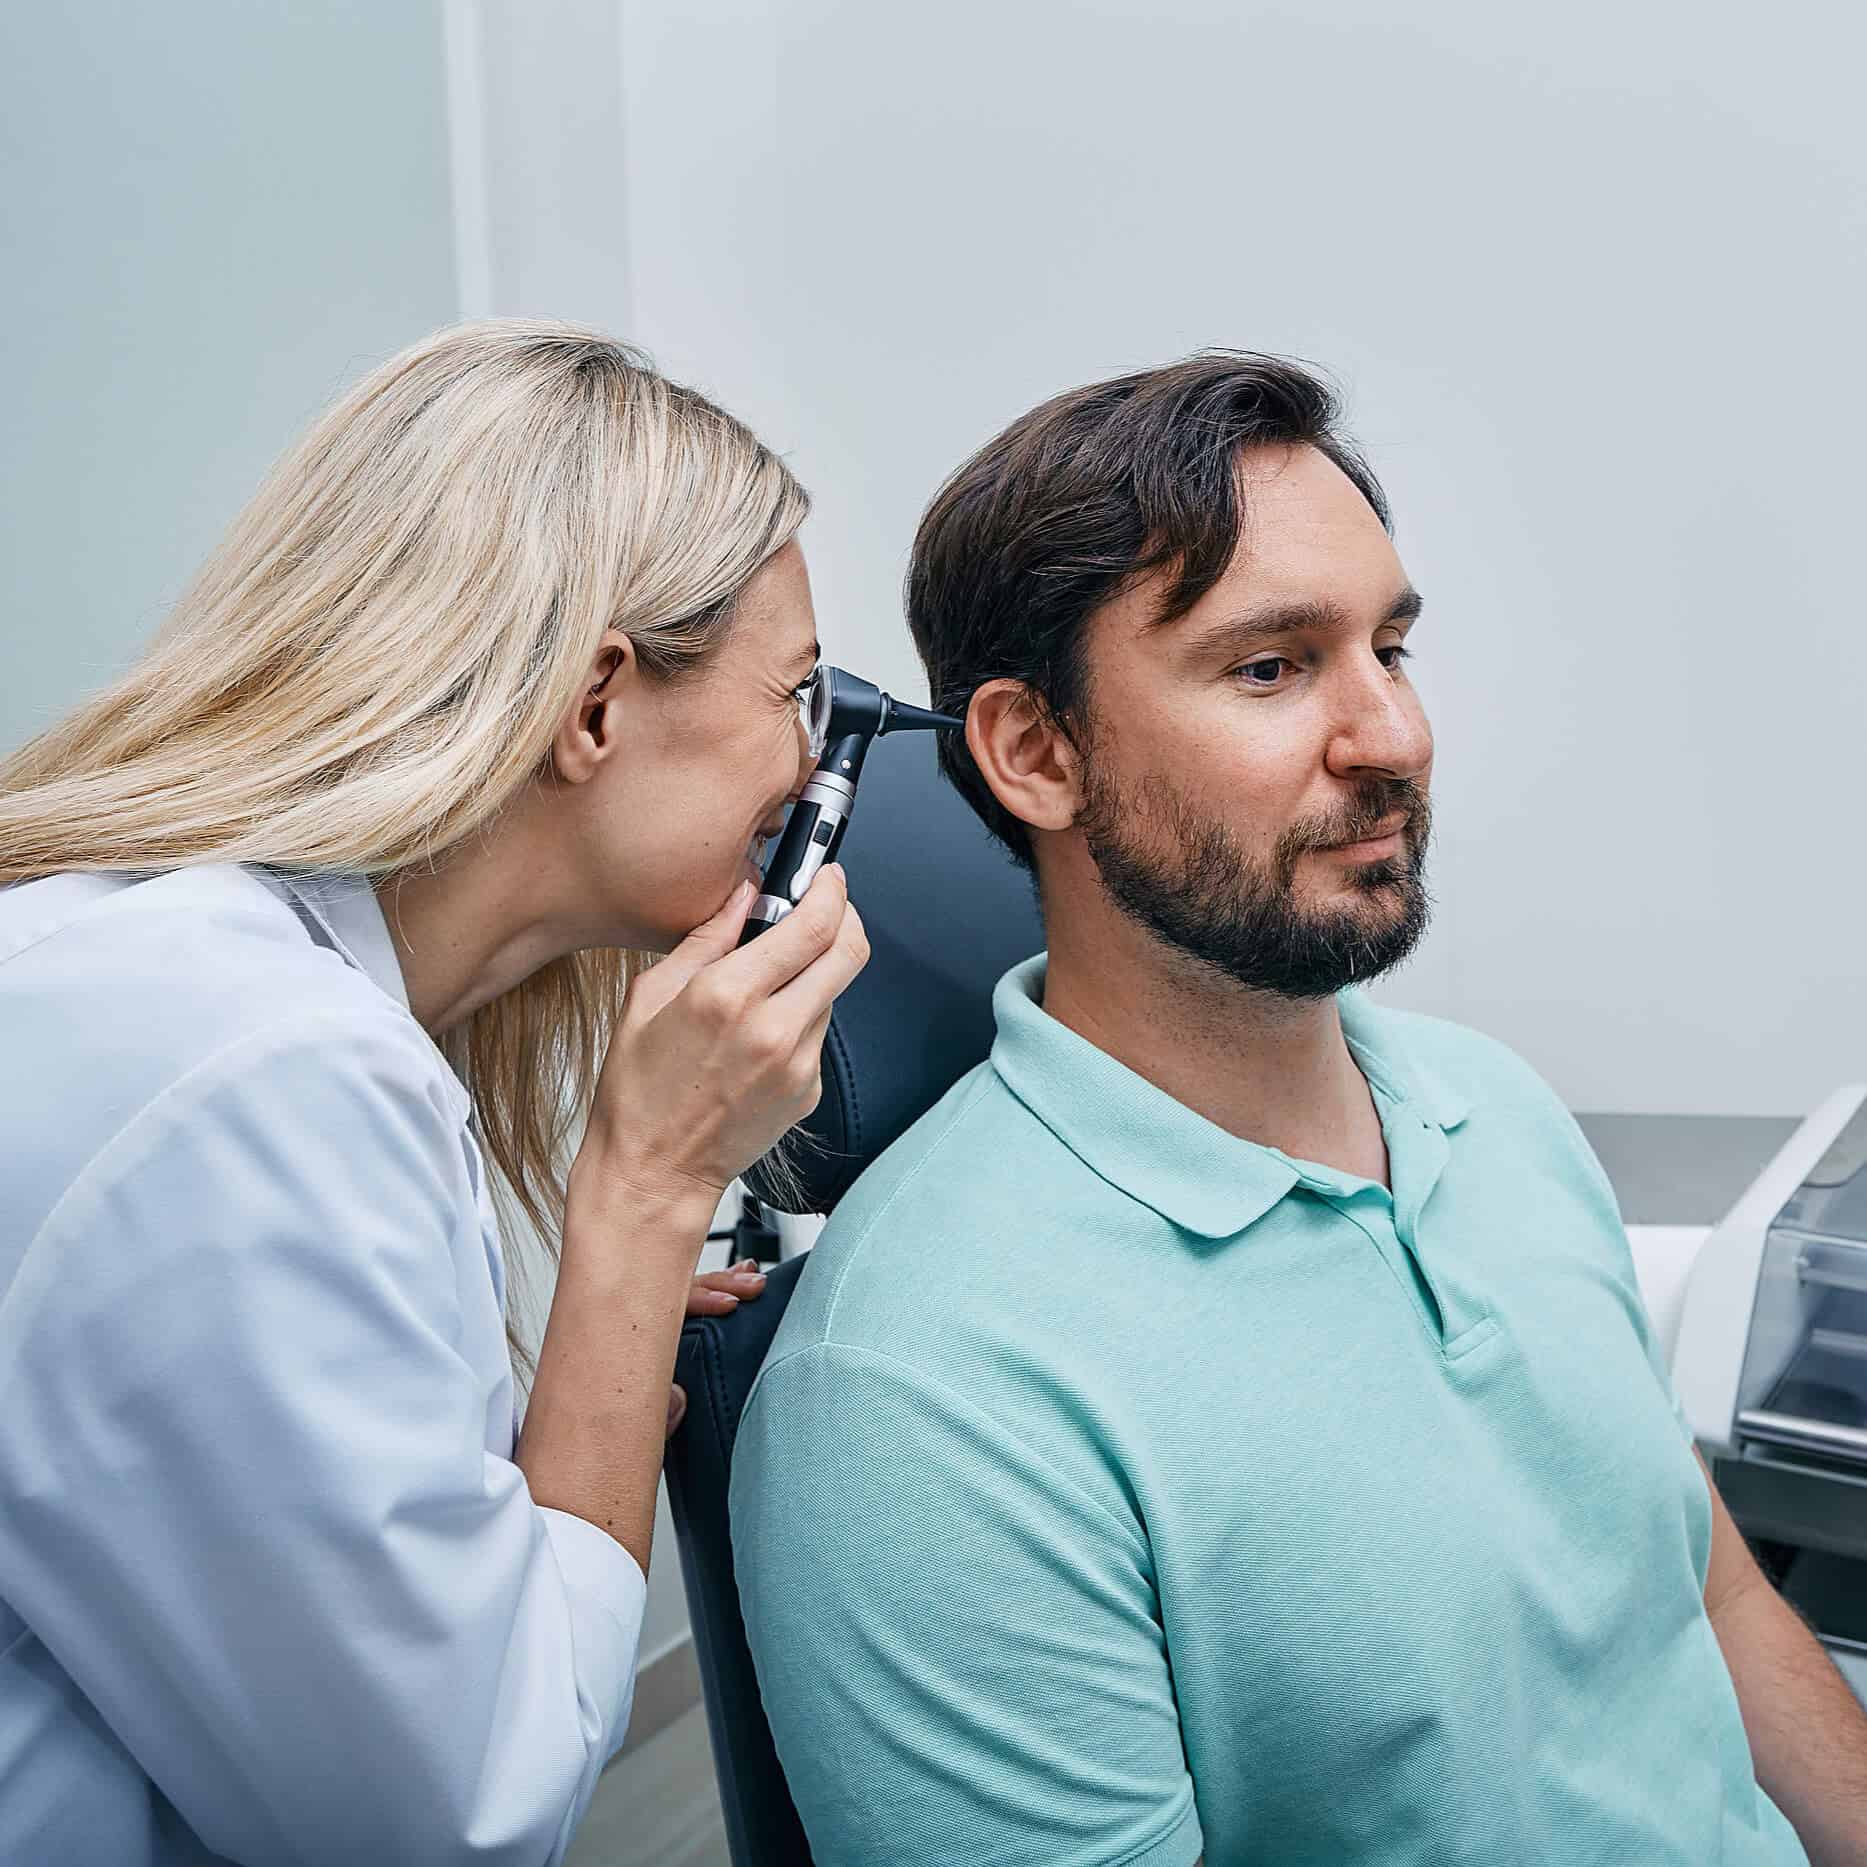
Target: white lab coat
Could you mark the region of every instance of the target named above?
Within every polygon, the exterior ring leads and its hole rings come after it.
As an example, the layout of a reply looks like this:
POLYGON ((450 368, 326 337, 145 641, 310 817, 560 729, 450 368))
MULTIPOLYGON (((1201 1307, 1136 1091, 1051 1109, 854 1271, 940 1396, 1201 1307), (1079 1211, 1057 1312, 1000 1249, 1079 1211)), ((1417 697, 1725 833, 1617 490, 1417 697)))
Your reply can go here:
POLYGON ((378 1867, 557 1862, 626 1723, 645 1592, 641 1570, 618 1544, 586 1521, 533 1503, 516 1465, 500 1251, 465 1091, 410 1013, 387 927, 367 883, 218 866, 135 878, 67 874, 0 890, 0 1861, 11 1867, 124 1867, 209 1860, 378 1867))

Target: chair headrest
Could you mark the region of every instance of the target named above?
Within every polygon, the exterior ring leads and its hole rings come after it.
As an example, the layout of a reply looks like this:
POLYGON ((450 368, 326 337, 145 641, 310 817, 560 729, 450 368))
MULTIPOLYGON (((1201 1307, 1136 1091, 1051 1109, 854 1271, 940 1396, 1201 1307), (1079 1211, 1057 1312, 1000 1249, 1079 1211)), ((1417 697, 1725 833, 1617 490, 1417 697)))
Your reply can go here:
POLYGON ((964 800, 939 776, 931 734, 878 739, 869 753, 840 858, 871 943, 871 960, 836 1005, 823 1047, 823 1099, 804 1127, 810 1144, 792 1150, 803 1196, 789 1195, 756 1167, 747 1180, 758 1197, 784 1210, 828 1213, 868 1165, 963 1075, 988 1055, 993 1037, 991 990, 1006 969, 1043 948, 1041 922, 1031 881, 989 834, 964 800))

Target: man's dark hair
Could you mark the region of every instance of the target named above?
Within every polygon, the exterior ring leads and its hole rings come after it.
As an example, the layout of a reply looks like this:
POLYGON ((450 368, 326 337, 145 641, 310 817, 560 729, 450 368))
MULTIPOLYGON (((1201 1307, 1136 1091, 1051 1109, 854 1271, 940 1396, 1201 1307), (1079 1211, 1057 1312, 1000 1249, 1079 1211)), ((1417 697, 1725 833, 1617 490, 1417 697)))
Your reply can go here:
MULTIPOLYGON (((1265 445, 1305 444, 1320 450, 1348 476, 1387 526, 1388 503, 1370 469, 1339 429, 1339 398, 1325 380, 1296 362, 1271 355, 1214 349, 1160 368, 1064 392, 1024 415, 965 462, 937 493, 918 528, 906 584, 907 615, 937 709, 962 715, 979 685, 1006 676, 1024 683, 1043 710, 1077 743, 1087 698, 1083 646, 1087 618, 1133 578, 1164 568, 1171 573, 1155 621, 1177 620, 1214 586, 1233 558, 1243 521, 1236 470, 1241 451, 1265 445)), ((959 733, 939 734, 941 767, 989 828, 1027 868, 1032 860, 1027 828, 993 797, 959 733)))

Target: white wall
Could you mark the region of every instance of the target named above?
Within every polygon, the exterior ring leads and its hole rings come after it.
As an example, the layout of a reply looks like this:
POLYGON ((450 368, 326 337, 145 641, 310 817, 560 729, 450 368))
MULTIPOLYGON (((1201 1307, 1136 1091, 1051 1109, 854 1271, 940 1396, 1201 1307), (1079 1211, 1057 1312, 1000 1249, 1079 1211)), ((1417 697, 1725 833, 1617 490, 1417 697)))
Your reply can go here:
POLYGON ((124 0, 0 8, 0 339, 8 403, 0 455, 0 560, 5 562, 0 752, 11 748, 121 669, 293 434, 353 375, 456 314, 441 16, 435 1, 196 0, 161 8, 124 0))
MULTIPOLYGON (((1851 92, 1867 37, 1856 15, 1798 0, 1761 15, 1579 0, 1559 13, 1436 0, 1409 10, 1325 0, 1284 8, 1195 0, 879 7, 811 0, 194 0, 180 9, 95 1, 0 11, 0 170, 9 433, 0 455, 0 543, 9 569, 0 749, 120 667, 290 434, 351 375, 461 310, 583 317, 639 339, 787 449, 820 501, 808 534, 828 650, 908 694, 921 688, 897 601, 907 542, 930 489, 974 445, 1055 388, 1218 342, 1290 351, 1335 367, 1398 508, 1402 551, 1432 605, 1416 643, 1441 742, 1437 928, 1388 996, 1489 1028, 1526 1051, 1580 1108, 1797 1111, 1867 1063, 1859 949, 1867 898, 1856 813, 1867 656, 1851 612, 1867 159, 1851 92)), ((677 1635, 682 1611, 664 1534, 645 1649, 677 1635)))
POLYGON ((919 689, 897 592, 913 521, 938 478, 1011 416, 1054 389, 1216 341, 1322 360, 1347 378, 1355 423, 1396 499, 1401 550, 1431 606, 1415 642, 1440 741, 1436 930, 1385 996, 1482 1026, 1521 1048, 1585 1109, 1796 1112, 1867 1065, 1867 838, 1859 824, 1867 652, 1855 613, 1867 159, 1854 88, 1867 45, 1859 11, 1795 0, 1767 11, 1583 0, 1557 10, 1435 0, 1402 11, 1370 0, 1142 0, 912 8, 790 0, 621 0, 631 332, 788 448, 820 500, 809 538, 827 644, 885 682, 919 689))
MULTIPOLYGON (((624 161, 620 17, 606 0, 446 0, 458 247, 462 257, 462 311, 467 315, 564 317, 628 335, 634 323, 622 189, 624 161)), ((648 1663, 685 1637, 689 1622, 665 1487, 659 1497, 640 1654, 648 1663)), ((722 1246, 707 1246, 708 1269, 720 1264, 722 1246)))
MULTIPOLYGON (((1867 163, 1849 87, 1867 32, 1824 8, 1790 4, 1754 28, 1689 8, 1583 0, 1560 13, 1431 0, 1399 24, 1383 6, 1312 0, 1288 9, 1193 0, 904 7, 779 0, 455 0, 456 43, 479 36, 486 209, 462 249, 485 248, 483 309, 587 318, 649 345, 665 368, 710 390, 789 454, 819 500, 807 534, 826 650, 903 694, 924 691, 898 603, 912 526, 940 477, 1010 417, 1060 387, 1217 343, 1283 350, 1331 365, 1397 505, 1401 548, 1432 609, 1415 642, 1441 742, 1437 923, 1418 959, 1382 996, 1483 1027, 1523 1050, 1577 1108, 1736 1113, 1799 1112, 1867 1065, 1867 1012, 1854 929, 1867 926, 1867 861, 1849 864, 1867 674, 1846 553, 1864 392, 1857 341, 1867 163)), ((663 1513, 644 1650, 676 1637, 685 1616, 663 1513)))

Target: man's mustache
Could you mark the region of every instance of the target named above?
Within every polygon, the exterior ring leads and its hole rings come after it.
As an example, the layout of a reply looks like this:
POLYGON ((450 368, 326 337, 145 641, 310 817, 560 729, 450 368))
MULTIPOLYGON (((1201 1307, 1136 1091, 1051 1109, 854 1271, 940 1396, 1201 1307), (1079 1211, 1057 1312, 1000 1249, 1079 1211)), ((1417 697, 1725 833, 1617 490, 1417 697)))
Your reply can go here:
POLYGON ((1408 843, 1418 845, 1431 821, 1431 806, 1427 791, 1413 780, 1395 780, 1364 788, 1355 800, 1350 816, 1325 824, 1294 826, 1285 841, 1297 853, 1366 841, 1382 835, 1396 815, 1405 817, 1402 829, 1408 843))

